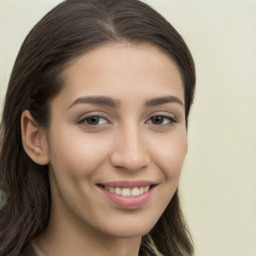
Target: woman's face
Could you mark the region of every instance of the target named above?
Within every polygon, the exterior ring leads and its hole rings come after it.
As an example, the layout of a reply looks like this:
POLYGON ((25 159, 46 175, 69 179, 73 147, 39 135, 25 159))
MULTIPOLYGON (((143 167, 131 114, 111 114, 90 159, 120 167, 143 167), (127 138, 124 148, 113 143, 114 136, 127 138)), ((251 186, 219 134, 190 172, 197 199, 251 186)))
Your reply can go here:
POLYGON ((184 105, 184 92, 181 77, 175 64, 168 56, 155 47, 150 45, 113 44, 100 47, 83 55, 71 63, 64 73, 65 85, 62 91, 51 103, 51 121, 47 133, 48 154, 50 161, 50 180, 52 196, 52 207, 51 218, 57 221, 65 221, 66 225, 81 227, 116 237, 133 237, 140 236, 148 232, 155 224, 167 206, 176 190, 180 176, 183 162, 187 152, 187 140, 184 105))

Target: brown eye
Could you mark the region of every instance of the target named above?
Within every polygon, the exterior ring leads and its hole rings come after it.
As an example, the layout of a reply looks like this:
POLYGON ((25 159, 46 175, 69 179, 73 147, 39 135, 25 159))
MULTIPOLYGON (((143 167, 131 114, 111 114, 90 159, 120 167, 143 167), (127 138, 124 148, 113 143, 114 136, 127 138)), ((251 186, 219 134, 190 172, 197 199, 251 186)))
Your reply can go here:
POLYGON ((155 116, 151 118, 151 122, 154 124, 158 124, 158 125, 163 123, 164 121, 164 117, 162 116, 155 116))
POLYGON ((99 116, 89 116, 87 117, 86 117, 80 120, 78 123, 88 125, 95 126, 100 125, 109 124, 109 122, 106 118, 99 116))
POLYGON ((176 120, 172 117, 161 115, 155 115, 157 116, 153 116, 149 119, 149 123, 157 125, 166 125, 171 124, 176 122, 176 120))
POLYGON ((86 122, 91 125, 95 125, 99 124, 100 117, 96 116, 93 116, 86 118, 86 122))

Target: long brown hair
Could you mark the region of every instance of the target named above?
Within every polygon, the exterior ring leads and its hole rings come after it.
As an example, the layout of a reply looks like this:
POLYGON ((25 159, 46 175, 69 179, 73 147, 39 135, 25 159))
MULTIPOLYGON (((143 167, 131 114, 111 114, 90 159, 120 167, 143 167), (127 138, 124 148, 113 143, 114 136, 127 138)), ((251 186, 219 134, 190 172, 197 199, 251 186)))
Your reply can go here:
MULTIPOLYGON (((187 46, 176 30, 162 16, 147 5, 137 0, 66 0, 49 12, 30 32, 23 43, 16 60, 10 79, 6 95, 0 131, 0 189, 4 191, 7 197, 7 204, 0 212, 0 256, 11 256, 19 254, 28 242, 44 230, 48 223, 51 199, 48 175, 48 166, 40 166, 34 163, 26 154, 22 146, 20 122, 21 114, 27 108, 40 125, 47 126, 50 120, 50 113, 49 102, 61 91, 63 84, 61 74, 71 60, 94 48, 107 43, 130 42, 137 44, 144 43, 152 44, 166 53, 176 64, 182 76, 185 95, 185 112, 187 120, 194 93, 195 83, 195 70, 193 60, 187 46)), ((177 190, 171 201, 155 226, 142 240, 141 251, 147 255, 155 255, 157 250, 164 255, 183 256, 193 254, 193 247, 189 233, 181 212, 177 190)))

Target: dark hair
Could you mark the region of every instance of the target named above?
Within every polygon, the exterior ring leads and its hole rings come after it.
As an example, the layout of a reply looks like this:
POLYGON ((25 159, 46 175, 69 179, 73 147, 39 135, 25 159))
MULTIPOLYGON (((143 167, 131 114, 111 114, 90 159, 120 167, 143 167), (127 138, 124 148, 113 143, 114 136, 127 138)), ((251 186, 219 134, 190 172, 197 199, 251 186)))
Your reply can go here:
MULTIPOLYGON (((61 75, 67 64, 73 59, 92 49, 108 43, 129 42, 134 44, 147 43, 155 46, 166 53, 176 64, 182 76, 185 95, 185 112, 187 120, 194 93, 195 83, 195 70, 192 57, 184 41, 171 24, 149 6, 137 0, 67 0, 60 4, 48 13, 31 31, 24 41, 16 60, 10 79, 6 95, 2 119, 0 139, 1 143, 0 154, 0 187, 6 194, 8 203, 0 212, 0 256, 12 256, 18 254, 28 242, 44 230, 48 223, 51 199, 48 175, 48 166, 40 166, 33 162, 26 154, 22 146, 20 122, 21 115, 24 110, 28 109, 40 125, 47 126, 50 120, 50 114, 49 103, 62 89, 64 82, 61 75)), ((193 247, 191 238, 181 212, 177 190, 171 201, 155 226, 149 233, 143 237, 141 249, 147 255, 157 255, 152 251, 153 246, 164 255, 193 255, 193 247)))

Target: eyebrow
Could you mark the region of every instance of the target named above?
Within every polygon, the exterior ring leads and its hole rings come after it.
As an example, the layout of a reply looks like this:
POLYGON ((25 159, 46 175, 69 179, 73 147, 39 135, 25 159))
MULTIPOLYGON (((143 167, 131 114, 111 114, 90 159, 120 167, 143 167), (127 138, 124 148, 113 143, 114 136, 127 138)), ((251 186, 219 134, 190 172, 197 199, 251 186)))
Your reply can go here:
MULTIPOLYGON (((111 107, 116 108, 120 107, 120 102, 119 100, 115 100, 109 97, 105 96, 86 96, 84 97, 80 97, 75 100, 68 108, 69 109, 73 107, 74 105, 87 103, 92 104, 99 105, 103 105, 111 107)), ((151 99, 146 101, 145 106, 147 107, 151 107, 161 105, 167 103, 177 103, 181 105, 182 106, 184 106, 183 102, 178 98, 174 96, 161 96, 163 97, 159 97, 151 99)))
POLYGON ((151 99, 146 101, 145 106, 149 107, 161 105, 167 103, 177 103, 181 105, 182 106, 184 106, 183 102, 178 98, 174 96, 162 96, 164 97, 159 97, 151 99))
POLYGON ((85 97, 80 97, 75 100, 69 107, 70 108, 77 104, 86 103, 98 105, 103 105, 117 108, 118 107, 120 106, 120 102, 117 100, 113 100, 112 98, 104 96, 87 96, 85 97))

